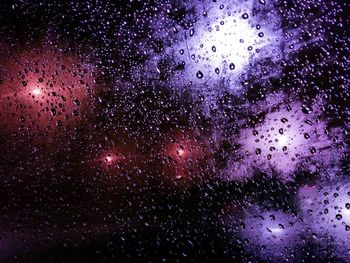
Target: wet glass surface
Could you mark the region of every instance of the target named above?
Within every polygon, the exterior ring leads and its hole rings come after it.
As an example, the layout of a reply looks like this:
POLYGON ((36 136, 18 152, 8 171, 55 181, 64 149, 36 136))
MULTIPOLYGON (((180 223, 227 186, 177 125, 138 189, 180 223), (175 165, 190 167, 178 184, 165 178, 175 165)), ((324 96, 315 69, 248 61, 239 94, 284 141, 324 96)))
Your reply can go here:
POLYGON ((14 0, 0 2, 0 238, 0 262, 350 262, 350 253, 349 84, 349 6, 346 1, 286 0, 142 0, 119 1, 99 0, 77 1, 14 0))

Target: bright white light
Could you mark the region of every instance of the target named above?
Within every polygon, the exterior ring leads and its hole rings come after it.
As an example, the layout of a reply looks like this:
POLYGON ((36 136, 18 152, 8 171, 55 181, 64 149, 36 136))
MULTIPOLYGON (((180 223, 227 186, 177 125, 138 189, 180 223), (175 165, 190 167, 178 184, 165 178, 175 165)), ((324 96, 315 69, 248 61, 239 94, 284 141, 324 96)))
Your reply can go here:
POLYGON ((282 147, 287 145, 289 139, 288 136, 284 135, 281 135, 277 137, 278 141, 279 146, 280 146, 282 147))
POLYGON ((350 210, 348 209, 344 209, 342 213, 344 216, 345 218, 346 216, 346 220, 350 220, 350 210))
POLYGON ((276 227, 274 228, 268 228, 268 231, 269 229, 271 233, 275 234, 279 234, 283 233, 283 229, 276 227))
POLYGON ((250 55, 255 53, 255 50, 248 51, 248 47, 260 48, 264 45, 262 40, 257 36, 258 32, 256 29, 251 27, 247 20, 243 20, 238 16, 234 17, 227 17, 225 20, 219 21, 207 27, 200 36, 200 42, 206 45, 201 55, 200 49, 197 49, 195 52, 200 55, 203 60, 209 59, 211 66, 214 66, 220 69, 220 71, 229 71, 229 64, 234 63, 236 70, 240 70, 248 63, 250 55), (215 47, 215 53, 211 50, 215 47), (219 24, 223 22, 223 25, 219 24))
POLYGON ((114 158, 112 156, 108 155, 108 157, 107 155, 105 159, 107 163, 111 163, 112 162, 114 158))
POLYGON ((177 154, 181 157, 184 156, 185 152, 183 148, 182 150, 181 148, 177 150, 177 154))
POLYGON ((42 93, 40 89, 38 88, 34 88, 32 91, 33 94, 36 95, 40 95, 42 93))
POLYGON ((193 56, 191 60, 192 75, 199 71, 203 72, 204 76, 209 78, 225 74, 234 74, 242 70, 249 62, 250 57, 255 54, 257 48, 261 48, 268 44, 266 40, 258 37, 258 30, 250 25, 248 21, 241 18, 241 14, 234 16, 227 16, 225 19, 213 21, 210 25, 196 26, 194 32, 194 36, 189 36, 181 48, 187 51, 183 57, 193 56))
POLYGON ((201 13, 197 22, 185 32, 184 36, 172 46, 172 50, 180 63, 185 62, 185 70, 180 72, 182 81, 196 84, 209 83, 220 79, 225 80, 225 83, 235 83, 239 74, 256 58, 275 56, 275 52, 279 51, 280 32, 271 30, 271 24, 266 20, 256 22, 253 13, 253 6, 254 1, 240 1, 236 3, 226 0, 223 5, 227 8, 221 8, 216 4, 212 4, 212 1, 204 1, 203 7, 207 8, 212 5, 209 12, 204 16, 201 13))

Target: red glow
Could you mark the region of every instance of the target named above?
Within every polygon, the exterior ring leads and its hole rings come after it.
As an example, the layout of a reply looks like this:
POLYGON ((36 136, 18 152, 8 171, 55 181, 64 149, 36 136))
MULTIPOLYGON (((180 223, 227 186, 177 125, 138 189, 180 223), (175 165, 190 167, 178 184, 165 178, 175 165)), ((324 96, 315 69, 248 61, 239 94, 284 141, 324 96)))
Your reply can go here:
POLYGON ((115 156, 113 156, 109 154, 105 157, 105 161, 109 164, 113 163, 114 159, 115 161, 115 156))
POLYGON ((97 159, 99 164, 100 164, 101 168, 110 169, 115 168, 116 165, 120 163, 122 163, 126 160, 126 156, 122 153, 116 149, 108 149, 110 150, 103 151, 99 156, 97 159))
POLYGON ((97 167, 106 171, 115 172, 117 172, 122 167, 127 167, 130 163, 134 163, 137 160, 141 158, 142 157, 132 152, 129 149, 122 145, 118 145, 120 146, 112 146, 103 150, 98 153, 96 158, 93 162, 93 166, 97 167))
POLYGON ((203 143, 196 139, 191 132, 185 133, 182 132, 175 135, 175 140, 169 142, 165 142, 165 148, 163 154, 168 157, 173 161, 167 164, 167 173, 175 180, 193 178, 193 174, 191 171, 195 170, 195 169, 202 158, 206 155, 204 151, 205 148, 203 143))
POLYGON ((7 58, 1 71, 3 78, 0 91, 0 125, 6 130, 12 132, 16 132, 20 130, 30 131, 35 133, 42 132, 50 133, 58 129, 70 127, 73 128, 81 121, 91 104, 91 96, 93 93, 94 84, 93 69, 88 65, 84 65, 80 63, 78 58, 64 54, 58 51, 45 51, 38 52, 23 52, 16 55, 16 58, 7 58))
POLYGON ((181 146, 177 151, 178 156, 180 157, 184 157, 185 156, 187 152, 185 150, 185 148, 184 150, 181 146))
POLYGON ((32 89, 32 94, 36 96, 41 95, 39 94, 43 94, 42 93, 41 89, 37 88, 33 88, 35 89, 32 89))

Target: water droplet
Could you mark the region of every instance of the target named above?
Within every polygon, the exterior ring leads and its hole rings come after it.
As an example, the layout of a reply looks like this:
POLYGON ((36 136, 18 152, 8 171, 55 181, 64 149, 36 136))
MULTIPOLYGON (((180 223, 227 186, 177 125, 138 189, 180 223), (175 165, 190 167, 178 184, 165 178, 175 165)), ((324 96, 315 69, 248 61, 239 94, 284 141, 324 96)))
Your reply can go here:
POLYGON ((250 16, 246 13, 245 12, 242 16, 243 19, 248 19, 249 17, 250 16))
POLYGON ((230 70, 234 70, 235 68, 235 64, 234 63, 230 63, 229 68, 230 70))
POLYGON ((312 125, 314 123, 310 120, 305 120, 305 123, 309 125, 312 125))
POLYGON ((196 74, 197 78, 202 79, 204 75, 203 74, 201 71, 198 71, 196 74))
POLYGON ((50 110, 52 115, 54 116, 57 115, 57 112, 55 108, 51 108, 51 110, 50 110))
POLYGON ((307 105, 302 105, 302 109, 301 109, 304 114, 308 114, 312 112, 313 110, 311 106, 307 105))
POLYGON ((310 147, 309 150, 311 154, 315 154, 316 152, 316 148, 314 147, 310 147))
POLYGON ((336 217, 336 219, 341 220, 342 219, 342 215, 341 214, 337 214, 336 217))

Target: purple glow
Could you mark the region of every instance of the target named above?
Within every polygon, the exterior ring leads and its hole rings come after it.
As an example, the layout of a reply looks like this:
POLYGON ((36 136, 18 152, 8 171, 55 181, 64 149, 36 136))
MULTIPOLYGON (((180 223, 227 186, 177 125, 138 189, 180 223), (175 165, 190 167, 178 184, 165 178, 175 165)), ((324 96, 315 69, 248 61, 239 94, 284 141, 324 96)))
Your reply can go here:
POLYGON ((151 52, 150 68, 156 69, 156 72, 149 72, 150 75, 157 75, 162 73, 159 64, 164 59, 171 62, 175 67, 182 64, 183 70, 175 70, 170 81, 177 86, 184 86, 193 85, 201 90, 203 84, 208 85, 214 90, 218 88, 218 81, 233 90, 238 89, 239 76, 246 71, 248 65, 267 58, 271 61, 278 61, 282 58, 281 51, 283 36, 278 13, 271 4, 261 4, 256 1, 234 2, 226 0, 214 3, 209 1, 192 1, 184 5, 185 10, 195 10, 188 17, 193 17, 194 23, 183 28, 183 25, 178 24, 161 11, 153 21, 154 37, 168 43, 159 54, 151 52), (253 9, 259 11, 258 15, 253 13, 253 9))
POLYGON ((300 218, 286 214, 280 211, 261 211, 258 207, 247 213, 244 219, 244 228, 241 232, 241 237, 246 240, 248 249, 253 253, 258 255, 263 258, 289 258, 297 245, 302 243, 301 237, 304 231, 304 226, 300 218))
POLYGON ((314 232, 321 244, 326 240, 330 240, 334 247, 334 249, 340 257, 349 258, 350 254, 350 183, 343 184, 339 183, 323 186, 306 186, 301 188, 298 195, 300 208, 304 215, 305 220, 314 232))
POLYGON ((264 120, 253 127, 242 129, 240 136, 238 140, 241 144, 240 153, 241 158, 230 166, 229 177, 231 179, 238 180, 251 177, 255 170, 265 171, 269 174, 274 171, 278 172, 280 179, 288 181, 294 179, 294 172, 299 171, 304 171, 315 172, 326 168, 334 172, 333 168, 335 160, 334 153, 336 150, 340 154, 342 150, 337 148, 337 142, 332 139, 334 134, 339 134, 339 129, 327 129, 326 123, 322 118, 322 112, 319 105, 308 105, 297 101, 289 102, 281 96, 270 98, 258 105, 257 109, 253 109, 257 114, 263 112, 267 113, 264 120))

